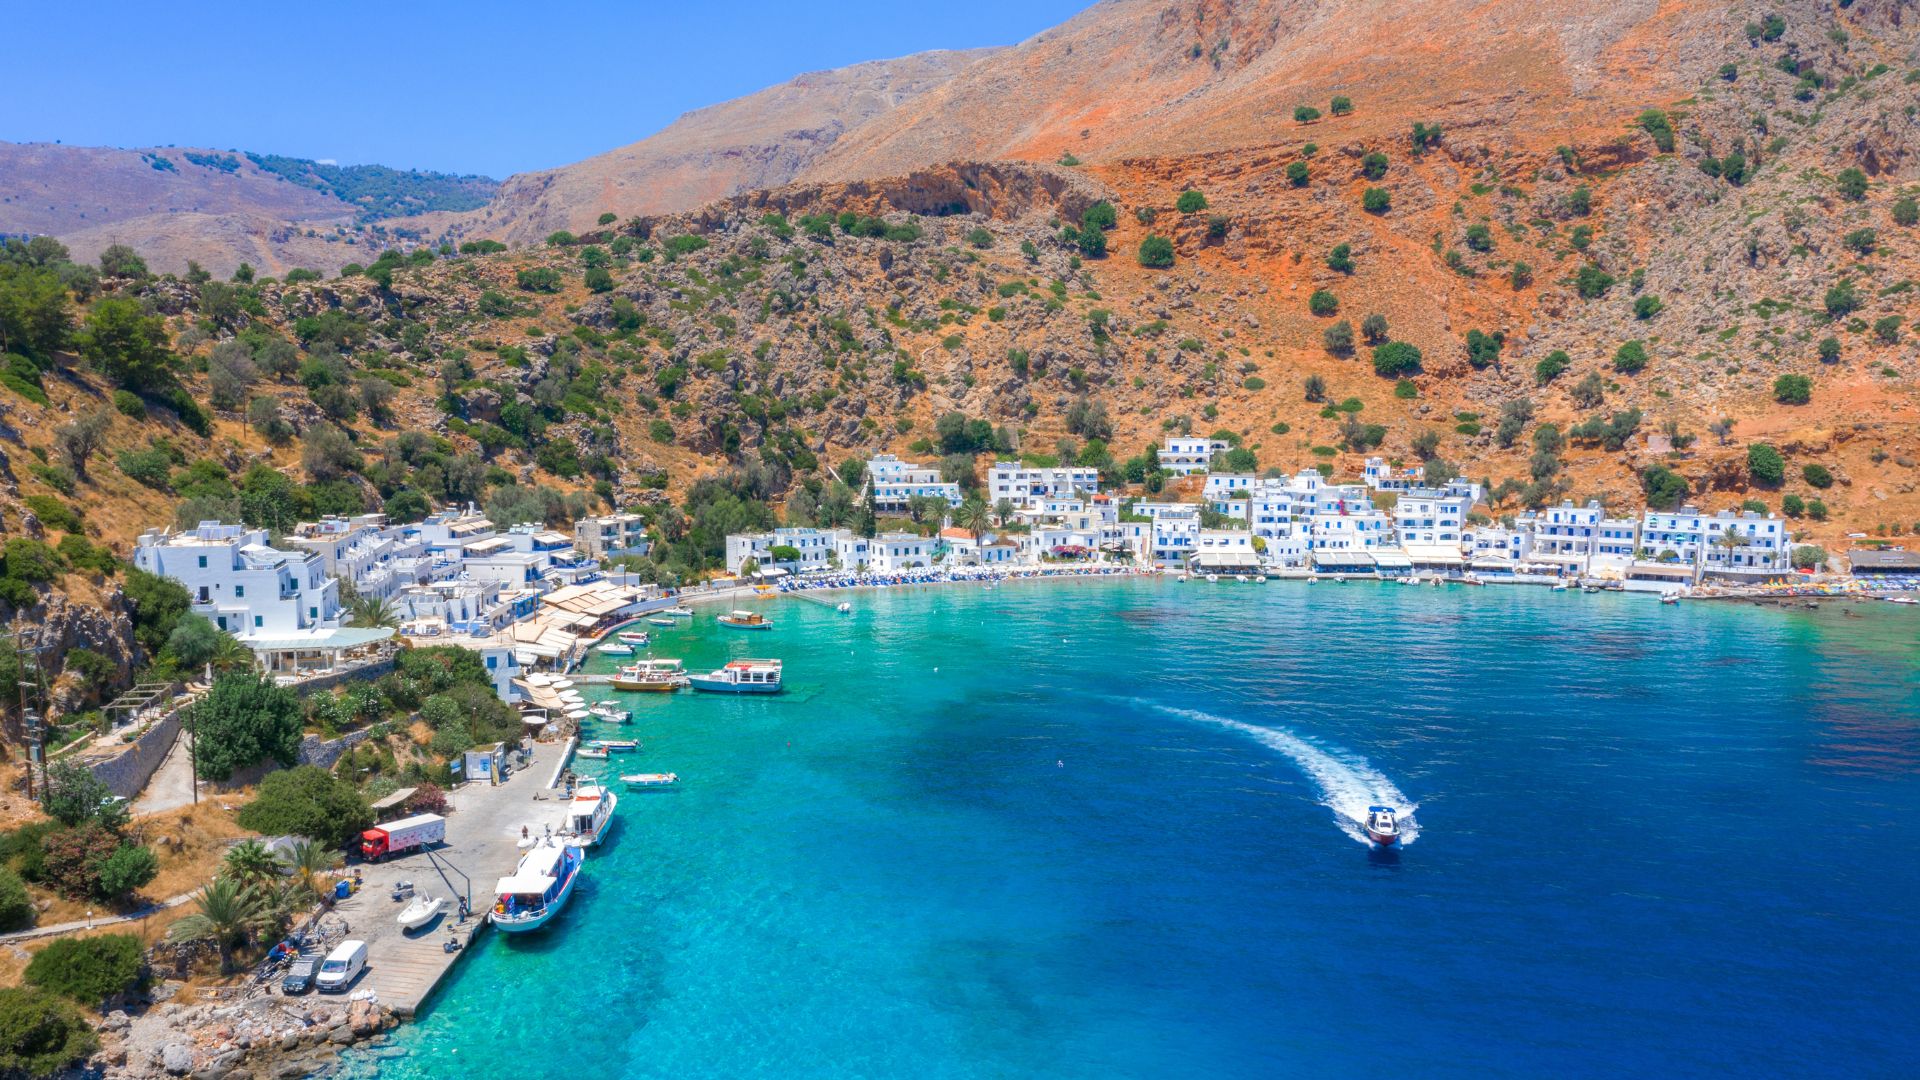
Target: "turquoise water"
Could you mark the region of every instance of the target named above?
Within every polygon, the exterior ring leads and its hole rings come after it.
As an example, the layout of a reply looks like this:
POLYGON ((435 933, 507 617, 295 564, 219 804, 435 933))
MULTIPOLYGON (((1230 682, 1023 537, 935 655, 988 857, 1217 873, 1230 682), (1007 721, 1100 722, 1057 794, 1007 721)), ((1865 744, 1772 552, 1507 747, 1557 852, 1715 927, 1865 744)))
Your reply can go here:
POLYGON ((581 893, 560 921, 536 937, 490 936, 389 1052, 354 1065, 385 1080, 706 1077, 1909 1075, 1919 1043, 1905 981, 1920 965, 1910 813, 1920 796, 1920 623, 1901 610, 1781 611, 1527 589, 1113 581, 897 590, 854 596, 851 616, 789 599, 765 605, 779 627, 763 635, 718 629, 707 611, 656 644, 698 670, 730 655, 782 656, 790 690, 777 699, 628 695, 645 748, 615 766, 679 772, 681 791, 623 794, 614 842, 589 858, 581 893), (1371 852, 1347 817, 1375 797, 1418 808, 1414 841, 1398 854, 1371 852))

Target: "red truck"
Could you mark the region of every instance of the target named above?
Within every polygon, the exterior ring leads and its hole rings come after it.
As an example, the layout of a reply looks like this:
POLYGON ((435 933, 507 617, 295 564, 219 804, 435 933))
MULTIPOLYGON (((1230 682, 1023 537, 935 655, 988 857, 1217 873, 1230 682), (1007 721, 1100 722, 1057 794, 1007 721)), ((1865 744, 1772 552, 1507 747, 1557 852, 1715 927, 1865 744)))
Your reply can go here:
POLYGON ((445 841, 445 819, 441 815, 423 814, 398 820, 365 830, 361 835, 361 852, 366 859, 376 862, 386 857, 445 841))

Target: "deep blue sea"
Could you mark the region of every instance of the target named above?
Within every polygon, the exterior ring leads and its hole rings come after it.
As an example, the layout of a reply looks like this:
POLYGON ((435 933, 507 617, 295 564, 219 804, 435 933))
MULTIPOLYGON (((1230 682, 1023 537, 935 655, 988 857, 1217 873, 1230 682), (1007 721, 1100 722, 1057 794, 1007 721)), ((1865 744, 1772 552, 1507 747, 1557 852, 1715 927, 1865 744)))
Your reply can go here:
POLYGON ((490 935, 392 1047, 351 1067, 387 1080, 576 1080, 631 1077, 1255 1077, 1914 1076, 1920 1039, 1910 981, 1920 967, 1915 809, 1920 808, 1920 618, 1891 606, 1779 610, 1530 589, 1128 580, 902 589, 851 596, 851 615, 789 599, 766 603, 772 633, 720 629, 708 610, 657 637, 656 650, 702 670, 731 655, 783 657, 789 690, 777 699, 629 695, 643 752, 585 770, 679 772, 681 790, 622 795, 616 837, 589 858, 581 895, 539 936, 490 935), (1351 819, 1373 800, 1416 809, 1414 840, 1395 854, 1370 850, 1351 819))

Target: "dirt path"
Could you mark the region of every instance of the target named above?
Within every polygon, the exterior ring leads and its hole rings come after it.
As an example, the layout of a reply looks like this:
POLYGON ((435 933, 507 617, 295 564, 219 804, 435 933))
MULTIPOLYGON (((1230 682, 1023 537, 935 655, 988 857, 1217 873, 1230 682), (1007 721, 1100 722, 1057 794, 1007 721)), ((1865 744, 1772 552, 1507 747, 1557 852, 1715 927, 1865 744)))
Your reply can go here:
POLYGON ((128 914, 95 916, 92 920, 84 919, 34 927, 29 929, 0 935, 0 944, 12 943, 84 930, 95 929, 144 919, 160 911, 177 907, 190 901, 198 894, 196 890, 147 905, 128 914))
POLYGON ((183 731, 132 806, 131 813, 137 817, 163 812, 187 805, 193 801, 195 784, 187 737, 183 731))

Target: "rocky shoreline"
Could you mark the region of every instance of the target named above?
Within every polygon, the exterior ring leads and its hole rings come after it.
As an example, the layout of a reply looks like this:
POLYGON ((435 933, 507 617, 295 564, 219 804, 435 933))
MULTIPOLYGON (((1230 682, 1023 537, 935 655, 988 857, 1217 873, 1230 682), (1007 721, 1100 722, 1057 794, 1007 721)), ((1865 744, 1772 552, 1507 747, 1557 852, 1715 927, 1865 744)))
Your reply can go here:
POLYGON ((235 1001, 186 1005, 160 1002, 135 1015, 119 1009, 109 1012, 100 1026, 101 1047, 89 1063, 87 1074, 109 1080, 159 1080, 166 1077, 188 1077, 194 1080, 289 1080, 325 1071, 346 1048, 382 1039, 399 1022, 389 1009, 372 1000, 335 1000, 256 994, 235 1001))

